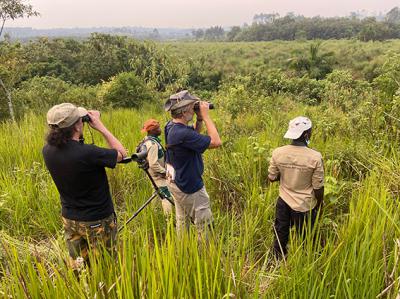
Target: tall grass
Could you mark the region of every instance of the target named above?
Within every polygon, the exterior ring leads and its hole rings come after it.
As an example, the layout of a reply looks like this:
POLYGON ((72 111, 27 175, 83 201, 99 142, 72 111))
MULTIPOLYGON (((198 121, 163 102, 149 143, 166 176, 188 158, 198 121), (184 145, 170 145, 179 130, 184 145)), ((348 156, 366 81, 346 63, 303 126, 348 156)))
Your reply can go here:
MULTIPOLYGON (((169 51, 179 57, 183 57, 187 60, 191 59, 195 62, 200 62, 203 70, 220 70, 224 76, 224 78, 241 73, 246 73, 257 70, 260 66, 268 68, 277 68, 286 69, 288 64, 288 59, 293 57, 300 53, 306 53, 310 45, 314 41, 300 41, 245 42, 174 42, 162 43, 169 51)), ((398 53, 400 49, 400 44, 399 40, 393 40, 382 42, 363 42, 355 40, 325 40, 322 45, 323 52, 334 52, 336 63, 334 68, 351 70, 357 78, 364 78, 369 80, 373 70, 384 63, 386 55, 393 53, 398 53)))
MULTIPOLYGON (((324 210, 315 229, 315 237, 311 234, 304 240, 293 235, 290 242, 288 259, 279 262, 275 261, 270 251, 273 238, 272 229, 278 186, 266 184, 268 160, 272 149, 283 143, 282 137, 287 121, 292 115, 317 113, 298 105, 290 113, 272 112, 261 122, 253 115, 244 115, 227 126, 223 114, 217 120, 225 146, 221 150, 210 151, 205 154, 206 166, 205 181, 211 197, 215 219, 213 236, 208 243, 198 242, 197 235, 193 230, 178 238, 175 232, 173 219, 164 219, 160 203, 156 202, 146 209, 119 234, 117 257, 107 256, 91 263, 93 267, 82 271, 79 281, 65 263, 67 256, 62 234, 58 193, 43 163, 41 152, 46 131, 44 115, 28 115, 17 124, 5 123, 1 125, 0 164, 0 213, 1 245, 0 296, 16 298, 257 298, 374 298, 387 287, 391 286, 382 296, 395 299, 399 286, 400 268, 398 262, 399 258, 400 220, 394 176, 400 162, 397 149, 393 146, 383 157, 376 155, 371 168, 362 176, 352 177, 342 151, 352 145, 366 144, 365 152, 371 149, 365 141, 354 141, 351 136, 334 136, 325 143, 316 126, 313 146, 324 154, 329 187, 324 210)), ((136 164, 126 164, 108 172, 119 223, 123 223, 152 193, 150 184, 136 164)), ((164 123, 168 118, 157 110, 147 109, 142 111, 118 110, 103 113, 104 122, 132 153, 142 137, 139 131, 145 118, 156 117, 164 123)), ((105 145, 101 137, 94 131, 95 144, 105 145)), ((89 132, 85 131, 86 142, 90 141, 89 132)))

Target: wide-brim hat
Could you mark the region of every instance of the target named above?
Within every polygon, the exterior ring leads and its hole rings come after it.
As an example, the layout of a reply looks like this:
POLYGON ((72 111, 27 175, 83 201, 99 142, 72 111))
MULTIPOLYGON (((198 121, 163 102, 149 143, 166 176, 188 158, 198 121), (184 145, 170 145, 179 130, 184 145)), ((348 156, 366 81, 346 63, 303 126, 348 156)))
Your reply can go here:
POLYGON ((76 122, 82 117, 88 114, 88 112, 85 108, 81 107, 77 107, 70 103, 62 103, 54 106, 48 111, 47 116, 47 121, 48 125, 52 126, 56 126, 59 128, 66 128, 72 126, 76 122))
POLYGON ((300 138, 303 133, 303 132, 308 130, 312 127, 312 123, 310 119, 306 117, 300 116, 293 119, 289 122, 289 127, 284 137, 285 138, 294 140, 300 138))
POLYGON ((190 94, 188 90, 184 90, 172 95, 171 95, 164 105, 164 107, 165 111, 169 111, 178 109, 179 108, 183 107, 196 102, 200 100, 201 99, 197 97, 191 94, 190 94))

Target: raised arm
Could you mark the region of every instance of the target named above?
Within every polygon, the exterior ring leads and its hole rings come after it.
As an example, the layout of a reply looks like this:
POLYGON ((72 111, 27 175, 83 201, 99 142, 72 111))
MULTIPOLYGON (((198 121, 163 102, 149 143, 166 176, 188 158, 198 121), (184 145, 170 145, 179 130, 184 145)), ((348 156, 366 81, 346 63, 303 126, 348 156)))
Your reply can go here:
POLYGON ((127 156, 127 154, 126 150, 121 143, 105 126, 100 119, 100 111, 91 110, 87 112, 89 113, 90 119, 89 125, 94 129, 98 131, 102 134, 110 148, 117 150, 118 154, 117 159, 118 162, 122 160, 123 158, 127 156))
MULTIPOLYGON (((220 147, 222 144, 219 134, 214 123, 210 117, 208 111, 209 113, 209 103, 203 101, 199 103, 199 112, 197 113, 197 117, 203 120, 205 124, 207 131, 208 135, 210 136, 211 140, 209 147, 210 149, 220 147)), ((196 122, 196 132, 198 127, 196 122)))

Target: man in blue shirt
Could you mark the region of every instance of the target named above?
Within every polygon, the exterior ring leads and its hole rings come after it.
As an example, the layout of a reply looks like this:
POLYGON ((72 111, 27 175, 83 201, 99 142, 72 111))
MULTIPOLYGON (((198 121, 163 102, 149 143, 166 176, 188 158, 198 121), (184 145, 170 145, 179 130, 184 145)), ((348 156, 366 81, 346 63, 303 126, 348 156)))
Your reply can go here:
POLYGON ((165 109, 171 112, 172 121, 168 122, 165 128, 165 133, 167 152, 166 154, 168 187, 175 199, 176 217, 178 233, 182 231, 184 227, 188 227, 190 219, 200 232, 213 221, 210 205, 210 201, 203 182, 202 177, 204 166, 202 156, 206 149, 216 148, 222 145, 222 143, 217 130, 209 115, 209 104, 192 95, 186 90, 185 90, 171 96, 165 105, 165 109), (208 135, 199 134, 204 123, 206 127, 208 135), (188 125, 192 120, 196 113, 196 121, 193 127, 188 125))

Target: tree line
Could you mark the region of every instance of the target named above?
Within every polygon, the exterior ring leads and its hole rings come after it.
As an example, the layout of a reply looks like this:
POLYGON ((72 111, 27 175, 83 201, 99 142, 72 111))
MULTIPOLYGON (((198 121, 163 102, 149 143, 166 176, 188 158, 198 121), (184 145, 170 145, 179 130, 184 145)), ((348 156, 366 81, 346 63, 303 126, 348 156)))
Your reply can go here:
POLYGON ((303 39, 307 40, 320 39, 324 40, 331 39, 358 39, 362 41, 379 41, 400 38, 400 11, 399 7, 394 7, 385 16, 382 20, 372 17, 367 17, 361 19, 357 16, 325 18, 319 16, 315 17, 306 17, 290 13, 282 17, 277 14, 259 14, 254 16, 252 25, 234 26, 226 32, 221 26, 214 26, 207 29, 196 29, 192 31, 193 38, 197 40, 218 41, 261 41, 284 40, 299 40, 303 39))

